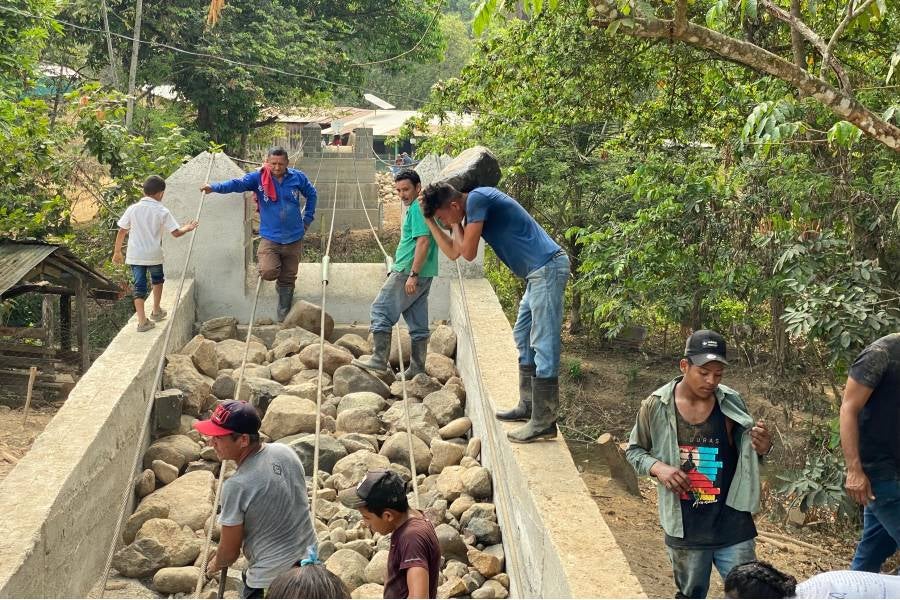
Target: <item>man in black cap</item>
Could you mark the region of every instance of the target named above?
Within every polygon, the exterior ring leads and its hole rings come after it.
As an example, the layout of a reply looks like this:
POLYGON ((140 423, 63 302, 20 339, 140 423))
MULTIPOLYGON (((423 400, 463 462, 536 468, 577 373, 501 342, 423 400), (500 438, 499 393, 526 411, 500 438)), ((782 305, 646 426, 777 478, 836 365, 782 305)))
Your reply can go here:
POLYGON ((399 475, 389 470, 377 470, 369 472, 356 487, 344 490, 338 495, 343 504, 360 512, 364 521, 372 531, 385 535, 392 534, 383 598, 436 598, 440 568, 440 546, 433 526, 420 511, 410 508, 408 503, 405 485, 399 475))
POLYGON ((220 539, 216 553, 208 562, 207 574, 212 576, 236 561, 242 548, 249 568, 243 573, 244 585, 241 598, 263 598, 265 589, 283 571, 304 558, 310 546, 315 546, 316 542, 308 504, 305 476, 302 464, 294 451, 283 444, 263 444, 259 437, 260 418, 255 408, 246 402, 228 401, 218 405, 209 420, 194 422, 194 428, 208 439, 220 460, 234 460, 237 464, 237 471, 224 482, 221 490, 220 539))
POLYGON ((639 474, 655 477, 658 485, 659 513, 669 557, 672 563, 677 590, 675 598, 706 598, 713 564, 724 579, 734 566, 754 560, 756 531, 752 516, 759 508, 760 496, 759 458, 769 453, 772 447, 771 436, 762 420, 754 422, 743 399, 736 391, 720 383, 726 365, 726 342, 719 333, 702 329, 689 336, 680 365, 682 375, 655 391, 642 402, 625 456, 639 474))

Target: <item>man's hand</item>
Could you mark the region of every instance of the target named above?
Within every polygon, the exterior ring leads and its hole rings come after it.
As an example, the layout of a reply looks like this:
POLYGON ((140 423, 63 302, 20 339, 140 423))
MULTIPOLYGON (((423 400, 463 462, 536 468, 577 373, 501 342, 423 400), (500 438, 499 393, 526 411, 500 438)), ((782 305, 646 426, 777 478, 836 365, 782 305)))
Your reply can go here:
POLYGON ((119 252, 114 252, 112 258, 112 262, 116 264, 124 264, 124 257, 120 250, 119 252))
POLYGON ((220 569, 217 568, 216 553, 214 550, 207 562, 206 574, 207 578, 212 578, 217 575, 220 569))
POLYGON ((691 491, 690 481, 686 473, 677 468, 658 461, 651 469, 651 475, 654 475, 665 488, 677 494, 688 493, 691 491))
POLYGON ((861 468, 857 469, 848 469, 846 478, 845 487, 849 496, 856 502, 865 506, 871 501, 876 499, 872 492, 870 481, 861 468))
POLYGON ((208 194, 213 192, 211 185, 207 184, 200 188, 200 192, 201 191, 208 194))
POLYGON ((407 295, 411 295, 415 294, 417 287, 418 277, 408 277, 405 284, 405 291, 407 295))
POLYGON ((750 430, 751 442, 754 451, 759 455, 767 455, 772 446, 772 439, 771 434, 766 427, 763 421, 759 420, 754 427, 750 430))

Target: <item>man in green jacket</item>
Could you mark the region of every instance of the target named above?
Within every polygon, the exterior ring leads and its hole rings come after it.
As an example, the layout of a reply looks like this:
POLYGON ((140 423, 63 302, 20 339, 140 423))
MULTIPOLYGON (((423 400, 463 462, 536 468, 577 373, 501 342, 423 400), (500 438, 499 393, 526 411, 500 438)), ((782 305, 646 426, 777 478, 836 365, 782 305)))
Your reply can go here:
POLYGON ((754 560, 756 531, 752 516, 759 508, 760 494, 759 457, 768 454, 772 447, 771 436, 762 421, 753 422, 743 399, 736 391, 719 383, 727 363, 725 338, 712 330, 699 330, 688 338, 680 367, 683 374, 654 392, 642 402, 625 456, 639 474, 657 478, 660 519, 677 586, 676 598, 706 598, 713 564, 724 579, 734 566, 754 560))

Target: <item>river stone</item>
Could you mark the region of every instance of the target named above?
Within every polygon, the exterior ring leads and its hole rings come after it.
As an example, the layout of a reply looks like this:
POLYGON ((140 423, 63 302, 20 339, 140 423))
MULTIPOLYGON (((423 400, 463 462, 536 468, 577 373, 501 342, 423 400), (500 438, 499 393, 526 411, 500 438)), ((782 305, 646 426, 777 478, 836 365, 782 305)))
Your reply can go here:
POLYGON ((220 372, 217 376, 212 386, 212 394, 217 398, 221 400, 228 399, 233 399, 236 384, 236 380, 232 377, 230 373, 224 373, 220 372))
POLYGON ((351 599, 379 599, 383 598, 384 592, 384 586, 372 583, 367 583, 355 589, 351 594, 351 599))
POLYGON ((169 484, 177 478, 179 474, 179 469, 176 467, 168 463, 158 459, 152 461, 151 468, 157 480, 164 485, 169 484))
POLYGON ((193 564, 201 552, 204 541, 196 536, 191 530, 181 527, 173 520, 156 518, 146 521, 136 535, 136 540, 147 538, 152 538, 165 548, 166 566, 171 567, 180 567, 193 564))
POLYGON ((239 378, 243 370, 245 380, 252 378, 271 379, 271 372, 268 366, 248 362, 243 368, 239 367, 232 370, 231 376, 236 383, 239 378))
POLYGON ((467 548, 459 532, 449 524, 440 524, 434 529, 440 546, 441 554, 448 560, 452 558, 465 562, 467 561, 467 548))
POLYGON ((461 384, 457 383, 452 383, 449 381, 444 384, 443 390, 452 393, 464 404, 466 400, 466 395, 465 388, 461 384))
POLYGON ((453 578, 438 587, 437 596, 440 599, 460 597, 465 595, 469 592, 462 578, 453 578))
POLYGON ((349 333, 342 336, 335 341, 335 345, 345 348, 353 354, 357 358, 363 355, 371 354, 372 350, 372 346, 362 337, 356 334, 349 333))
POLYGON ((199 372, 211 378, 215 378, 219 369, 218 357, 216 353, 216 342, 207 339, 201 335, 197 335, 181 349, 179 353, 190 357, 194 365, 199 372))
POLYGON ((491 579, 497 582, 501 585, 507 590, 509 589, 510 583, 508 574, 502 573, 491 579))
POLYGON ((314 402, 317 400, 318 392, 318 383, 306 381, 304 383, 292 384, 284 386, 282 390, 282 394, 294 396, 310 400, 314 402))
POLYGON ((297 355, 304 348, 314 342, 311 339, 306 345, 302 346, 296 338, 287 338, 273 348, 272 353, 272 357, 277 360, 297 355))
MULTIPOLYGON (((319 438, 319 470, 330 474, 336 462, 347 456, 348 452, 343 444, 332 436, 322 434, 319 438)), ((278 442, 290 446, 300 458, 305 473, 313 474, 314 449, 316 436, 312 434, 286 437, 278 440, 278 442)))
POLYGON ((249 402, 251 399, 255 401, 264 396, 273 398, 283 393, 284 387, 279 383, 269 379, 257 377, 246 377, 242 382, 240 391, 235 399, 249 402))
POLYGON ((363 408, 354 408, 339 412, 337 420, 337 430, 344 432, 348 432, 370 434, 376 434, 380 432, 381 428, 381 422, 374 410, 363 408))
MULTIPOLYGON (((408 434, 404 432, 398 432, 390 436, 383 444, 379 453, 387 458, 393 463, 397 463, 405 466, 410 464, 408 434)), ((414 460, 417 473, 427 472, 432 459, 432 454, 429 447, 420 439, 413 434, 412 440, 414 460)))
POLYGON ((338 413, 351 409, 360 408, 367 409, 377 413, 387 409, 388 404, 382 396, 376 393, 364 391, 346 394, 339 401, 337 408, 338 413))
POLYGON ((166 565, 165 548, 152 538, 146 538, 136 541, 121 549, 114 555, 112 565, 121 575, 132 578, 143 578, 151 575, 166 565))
POLYGON ((455 355, 457 342, 457 337, 455 332, 450 326, 444 325, 438 325, 431 333, 428 345, 428 353, 435 353, 451 358, 455 355))
POLYGON ((407 430, 406 407, 409 406, 409 418, 413 433, 428 445, 433 437, 438 437, 438 426, 437 421, 429 409, 421 403, 401 400, 394 403, 380 418, 391 433, 407 430))
POLYGON ((345 549, 338 549, 325 563, 326 568, 339 577, 344 584, 348 591, 352 591, 366 583, 365 570, 367 566, 368 562, 363 556, 353 550, 345 549))
POLYGON ((197 417, 211 401, 211 388, 214 380, 200 373, 189 356, 178 354, 169 354, 167 358, 167 363, 164 370, 163 385, 165 389, 176 388, 185 392, 182 408, 182 412, 197 417))
MULTIPOLYGON (((349 351, 330 344, 325 344, 323 355, 323 371, 332 376, 338 368, 344 365, 348 365, 353 359, 353 355, 349 351)), ((319 364, 320 344, 312 344, 304 349, 297 355, 300 361, 309 369, 318 369, 319 364)))
MULTIPOLYGON (((252 334, 254 338, 258 339, 268 348, 274 348, 275 344, 275 338, 278 332, 281 331, 281 326, 274 324, 265 324, 258 322, 253 327, 252 334)), ((248 326, 245 324, 238 324, 236 328, 236 338, 242 341, 246 339, 248 326)))
POLYGON ((492 545, 500 543, 501 539, 501 532, 498 524, 488 519, 474 517, 470 519, 465 528, 468 531, 473 534, 478 542, 485 545, 492 545))
POLYGON ((439 354, 431 353, 433 354, 427 354, 425 368, 428 375, 435 378, 443 384, 449 379, 457 374, 456 368, 453 359, 439 354))
POLYGON ((288 384, 294 376, 306 367, 297 357, 291 356, 278 359, 271 363, 268 367, 272 379, 284 385, 288 384))
MULTIPOLYGON (((362 539, 348 540, 344 545, 343 548, 349 549, 357 552, 361 555, 368 561, 371 559, 374 551, 373 547, 368 540, 362 539)), ((346 532, 349 538, 351 533, 356 534, 356 530, 346 532)))
POLYGON ((493 187, 499 183, 501 176, 499 163, 493 153, 487 148, 483 146, 474 146, 460 153, 443 168, 438 178, 439 182, 448 183, 461 192, 467 193, 478 187, 493 187))
POLYGON ((334 393, 339 396, 344 396, 356 393, 374 393, 384 398, 391 396, 391 388, 379 378, 365 370, 352 365, 342 365, 335 370, 333 379, 334 383, 334 393))
POLYGON ((460 526, 464 527, 474 518, 480 518, 490 520, 496 522, 497 518, 495 505, 490 503, 480 502, 472 504, 469 508, 464 511, 459 519, 460 526))
POLYGON ((199 333, 204 337, 215 342, 220 342, 231 338, 235 336, 237 332, 237 319, 233 317, 217 317, 204 322, 201 326, 199 333))
POLYGON ((361 450, 366 450, 377 453, 379 449, 378 439, 373 435, 358 433, 348 433, 339 438, 341 442, 346 448, 348 453, 352 453, 361 450))
POLYGON ((169 594, 188 593, 193 592, 200 574, 200 569, 193 566, 183 566, 185 567, 165 568, 161 569, 153 576, 153 588, 163 594, 169 594))
POLYGON ((155 474, 152 469, 145 469, 135 483, 135 492, 139 498, 143 498, 154 491, 156 487, 156 481, 155 474))
MULTIPOLYGON (((408 330, 400 328, 400 333, 401 347, 405 366, 408 366, 411 353, 411 339, 408 330)), ((389 362, 395 369, 399 368, 399 353, 397 339, 397 328, 392 329, 391 347, 389 355, 389 362)), ((374 341, 373 335, 370 333, 367 339, 367 343, 371 346, 374 341)))
MULTIPOLYGON (((240 367, 243 361, 245 352, 245 342, 233 339, 227 339, 216 344, 216 353, 219 359, 219 367, 236 369, 240 367)), ((266 359, 267 349, 263 343, 251 341, 247 353, 246 363, 262 364, 266 359)))
POLYGON ((434 438, 431 443, 432 460, 428 470, 430 474, 440 474, 445 467, 458 465, 464 454, 465 448, 459 444, 434 438))
MULTIPOLYGON (((295 340, 299 346, 297 353, 304 348, 313 343, 318 343, 319 339, 319 335, 301 327, 287 327, 282 329, 276 334, 273 348, 275 348, 285 341, 291 339, 295 340)), ((315 329, 317 330, 320 328, 316 322, 315 329)))
POLYGON ((452 421, 440 428, 439 433, 440 437, 446 440, 465 436, 472 426, 472 422, 469 417, 463 416, 452 421))
POLYGON ((181 525, 186 525, 195 531, 202 528, 212 512, 215 490, 215 477, 209 471, 196 471, 183 475, 170 484, 157 490, 143 499, 138 508, 156 505, 168 508, 168 518, 181 525))
POLYGON ((488 579, 479 589, 472 592, 472 598, 493 598, 499 600, 503 600, 509 597, 508 590, 504 587, 500 581, 493 579, 488 579))
POLYGON ((460 418, 464 416, 464 410, 462 404, 454 393, 444 390, 440 390, 430 394, 423 399, 422 403, 427 406, 437 421, 439 427, 443 427, 455 419, 460 418))
POLYGON ((448 510, 452 515, 456 519, 459 521, 464 513, 475 504, 475 500, 470 496, 463 494, 453 501, 448 510))
POLYGON ((152 468, 153 460, 160 460, 180 470, 188 462, 199 459, 200 445, 185 435, 173 435, 161 438, 153 442, 144 454, 143 461, 144 468, 152 468))
POLYGON ((491 546, 486 546, 482 551, 486 553, 496 557, 500 562, 500 570, 502 571, 505 566, 505 553, 502 544, 499 543, 491 546))
POLYGON ((146 521, 153 519, 163 519, 168 517, 169 509, 167 505, 140 505, 127 520, 122 533, 122 537, 125 544, 131 544, 135 539, 137 533, 146 521))
POLYGON ((481 451, 481 439, 478 437, 472 437, 469 441, 466 447, 465 456, 469 458, 477 460, 480 455, 481 451))
POLYGON ((386 579, 389 551, 379 550, 372 558, 365 570, 366 580, 370 583, 383 585, 386 579))
POLYGON ((357 485, 370 470, 381 469, 387 469, 391 461, 385 456, 364 450, 349 455, 339 460, 334 466, 332 471, 338 491, 357 485))
POLYGON ((217 461, 198 460, 187 463, 184 473, 188 473, 200 470, 204 470, 213 473, 213 475, 217 476, 221 467, 221 463, 217 461))
MULTIPOLYGON (((294 303, 282 324, 283 328, 290 328, 299 327, 311 332, 320 332, 322 325, 322 312, 320 307, 300 299, 294 303)), ((324 322, 324 335, 326 339, 330 338, 332 332, 334 328, 334 320, 326 311, 324 322)))
MULTIPOLYGON (((407 395, 419 398, 423 398, 432 393, 441 389, 441 384, 424 373, 420 373, 410 380, 406 382, 407 390, 407 395)), ((402 388, 398 388, 398 392, 392 395, 402 398, 402 388)), ((394 385, 399 386, 399 382, 395 382, 394 385)))
POLYGON ((474 498, 479 499, 491 498, 492 492, 492 483, 490 473, 487 469, 481 466, 477 466, 466 469, 461 476, 462 482, 466 493, 474 498))
POLYGON ((451 503, 461 496, 465 491, 465 487, 462 480, 462 475, 466 469, 459 466, 451 466, 444 468, 438 477, 436 484, 436 490, 446 500, 451 503))
POLYGON ((262 421, 260 431, 273 439, 278 439, 298 433, 315 433, 316 421, 316 405, 313 401, 295 396, 279 395, 274 398, 270 404, 262 421))

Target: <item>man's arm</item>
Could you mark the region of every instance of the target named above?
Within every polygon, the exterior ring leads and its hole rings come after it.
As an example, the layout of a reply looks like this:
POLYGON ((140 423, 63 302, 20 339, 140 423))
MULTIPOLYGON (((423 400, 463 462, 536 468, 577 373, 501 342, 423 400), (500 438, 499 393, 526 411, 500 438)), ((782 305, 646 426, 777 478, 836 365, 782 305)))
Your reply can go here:
POLYGON ((428 570, 422 567, 417 566, 406 569, 406 577, 408 592, 408 598, 420 598, 425 599, 429 598, 430 585, 429 574, 428 570))
POLYGON ((841 444, 844 456, 847 473, 845 485, 846 490, 853 500, 864 506, 871 500, 876 499, 872 493, 870 481, 863 471, 859 454, 859 431, 858 420, 859 414, 868 401, 874 389, 856 381, 853 377, 848 377, 841 405, 839 421, 841 444))
POLYGON ((129 229, 119 228, 114 244, 114 250, 112 260, 115 264, 124 264, 124 258, 122 254, 122 247, 125 237, 128 233, 129 229))
POLYGON ((301 178, 301 183, 300 190, 302 194, 306 199, 306 203, 303 217, 304 225, 307 229, 313 221, 317 204, 317 191, 316 189, 304 173, 301 178))
POLYGON ((649 408, 651 399, 647 398, 642 403, 637 416, 635 425, 631 433, 628 447, 626 451, 626 458, 639 475, 649 475, 654 477, 665 487, 674 493, 686 493, 690 491, 690 481, 686 474, 678 468, 665 463, 650 454, 652 443, 649 408))
MULTIPOLYGON (((428 251, 430 247, 431 237, 426 235, 416 237, 416 245, 411 270, 412 273, 419 273, 427 257, 428 251)), ((408 295, 414 294, 416 290, 416 285, 418 282, 418 276, 414 277, 410 276, 407 280, 405 286, 405 290, 408 295)))
POLYGON ((483 229, 483 221, 468 223, 464 226, 460 224, 453 225, 453 239, 454 245, 458 250, 460 255, 468 261, 473 261, 476 257, 479 243, 483 229))
POLYGON ((460 256, 460 252, 455 247, 453 241, 443 228, 438 225, 433 218, 426 218, 425 221, 436 243, 443 253, 451 260, 455 260, 460 256))
POLYGON ((243 538, 243 524, 231 526, 221 526, 220 540, 215 554, 213 558, 209 560, 207 570, 207 576, 211 576, 223 569, 228 567, 236 561, 239 556, 243 538))
POLYGON ((260 184, 260 178, 259 171, 252 171, 242 177, 216 183, 204 185, 200 188, 202 192, 224 194, 238 192, 256 191, 260 184))

